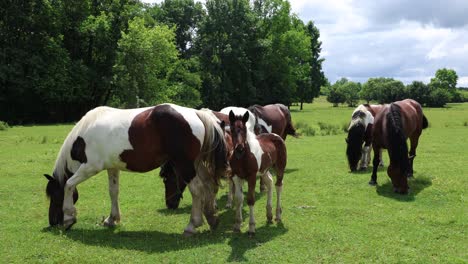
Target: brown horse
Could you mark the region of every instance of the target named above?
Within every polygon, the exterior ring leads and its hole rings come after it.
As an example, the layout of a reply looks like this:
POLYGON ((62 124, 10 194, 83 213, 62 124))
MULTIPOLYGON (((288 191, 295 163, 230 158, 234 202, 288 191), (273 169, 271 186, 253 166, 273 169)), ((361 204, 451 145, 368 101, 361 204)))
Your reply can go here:
POLYGON ((284 140, 286 139, 287 135, 298 136, 294 127, 291 120, 291 115, 289 109, 285 105, 281 104, 272 104, 264 106, 254 105, 249 107, 248 110, 254 114, 256 118, 255 134, 266 133, 273 133, 277 134, 284 140))
POLYGON ((76 222, 76 210, 74 205, 78 198, 77 185, 104 170, 108 170, 109 190, 111 201, 111 213, 103 225, 112 226, 120 221, 120 213, 118 201, 120 171, 145 172, 155 169, 165 163, 171 164, 172 174, 166 179, 189 186, 192 196, 192 211, 189 223, 183 232, 188 235, 196 232, 196 228, 202 224, 203 213, 212 228, 216 227, 217 221, 214 204, 220 177, 224 176, 227 165, 227 156, 223 128, 218 125, 216 117, 209 111, 196 110, 171 104, 161 104, 153 107, 123 110, 106 107, 99 107, 88 112, 75 126, 69 134, 62 146, 55 165, 53 176, 45 175, 48 180, 46 192, 50 198, 49 219, 50 226, 61 225, 68 229, 76 222))
POLYGON ((380 159, 380 150, 383 148, 388 149, 390 159, 390 163, 387 170, 387 174, 391 178, 395 193, 408 194, 408 189, 407 177, 413 177, 413 161, 416 155, 416 149, 418 145, 418 141, 423 129, 428 128, 428 122, 422 111, 421 105, 413 99, 406 99, 404 100, 395 102, 389 105, 385 105, 381 111, 376 116, 374 122, 372 143, 374 152, 373 167, 372 176, 369 185, 377 185, 377 169, 380 159), (408 154, 408 147, 406 141, 409 137, 410 141, 410 149, 408 154))
POLYGON ((260 173, 267 187, 267 203, 266 208, 267 214, 267 221, 272 223, 272 177, 269 171, 270 168, 275 168, 277 173, 276 186, 277 198, 276 217, 276 221, 280 222, 282 213, 281 204, 282 183, 287 159, 286 147, 283 139, 275 133, 268 133, 257 135, 248 131, 246 127, 249 117, 248 111, 242 116, 236 116, 232 111, 229 113, 230 127, 230 138, 233 151, 229 158, 229 161, 232 172, 235 191, 236 210, 235 217, 234 231, 239 232, 242 221, 242 212, 241 207, 243 203, 243 194, 242 189, 243 181, 247 180, 248 184, 247 203, 250 209, 249 235, 254 235, 255 231, 255 223, 254 212, 256 175, 260 173))
MULTIPOLYGON (((352 116, 348 130, 348 135, 346 139, 347 146, 346 153, 350 170, 353 172, 357 170, 366 170, 370 161, 370 151, 371 147, 374 118, 379 111, 383 108, 383 105, 377 105, 361 104, 353 111, 352 116)), ((383 160, 380 161, 380 166, 383 166, 383 160)))

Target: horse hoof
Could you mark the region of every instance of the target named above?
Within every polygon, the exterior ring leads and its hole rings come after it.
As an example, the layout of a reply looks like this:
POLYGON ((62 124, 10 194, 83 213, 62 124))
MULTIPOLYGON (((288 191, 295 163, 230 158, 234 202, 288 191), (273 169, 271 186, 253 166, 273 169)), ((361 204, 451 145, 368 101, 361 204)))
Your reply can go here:
POLYGON ((378 185, 377 184, 377 182, 375 181, 371 181, 373 180, 369 181, 369 185, 374 186, 378 185))
POLYGON ((367 170, 367 167, 362 167, 358 170, 363 171, 367 170))
POLYGON ((64 220, 63 227, 66 232, 67 231, 77 222, 76 218, 75 217, 70 219, 69 219, 65 221, 64 220))
POLYGON ((249 230, 248 234, 249 238, 251 238, 255 237, 255 232, 250 232, 249 230))
POLYGON ((260 188, 260 192, 266 192, 266 187, 263 185, 261 185, 260 188))
POLYGON ((234 227, 233 230, 234 233, 240 233, 241 232, 240 228, 236 227, 234 227))
POLYGON ((195 233, 191 231, 185 230, 184 229, 183 236, 184 237, 193 237, 191 236, 195 235, 195 233))
POLYGON ((217 218, 213 221, 215 222, 209 223, 210 227, 211 232, 212 231, 216 230, 219 224, 219 219, 217 218))
POLYGON ((281 218, 275 218, 275 220, 277 223, 281 223, 282 222, 281 218))
POLYGON ((227 209, 231 209, 232 208, 232 204, 226 204, 225 208, 227 209))

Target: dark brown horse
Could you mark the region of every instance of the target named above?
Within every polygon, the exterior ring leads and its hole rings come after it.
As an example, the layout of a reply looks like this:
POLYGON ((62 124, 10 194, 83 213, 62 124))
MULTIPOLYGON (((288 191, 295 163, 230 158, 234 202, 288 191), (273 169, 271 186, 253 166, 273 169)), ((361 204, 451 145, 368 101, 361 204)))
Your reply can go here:
POLYGON ((274 133, 279 135, 284 140, 286 139, 287 135, 291 135, 297 137, 296 131, 292 123, 290 111, 285 105, 281 104, 272 104, 264 106, 254 105, 247 108, 255 115, 256 119, 255 134, 266 133, 274 133))
POLYGON ((45 175, 48 180, 46 192, 50 198, 49 219, 50 226, 61 225, 69 229, 76 221, 76 210, 74 205, 78 198, 76 186, 103 170, 107 170, 109 179, 109 191, 111 199, 111 213, 103 225, 112 226, 120 221, 120 213, 118 201, 120 171, 145 172, 155 169, 169 161, 173 174, 166 180, 188 184, 192 195, 192 212, 188 226, 184 230, 185 234, 192 234, 196 232, 196 228, 202 224, 203 214, 213 229, 217 224, 215 213, 215 199, 220 177, 224 176, 227 165, 227 154, 225 145, 223 128, 218 125, 216 117, 209 111, 196 110, 171 104, 163 104, 153 107, 123 110, 106 107, 99 107, 88 112, 75 126, 69 134, 62 146, 55 165, 53 176, 45 175))
POLYGON ((234 231, 240 231, 240 227, 242 222, 242 211, 243 197, 242 186, 245 179, 248 183, 247 203, 250 209, 249 236, 255 233, 255 221, 254 214, 256 175, 260 174, 266 184, 267 190, 267 198, 266 213, 268 222, 272 222, 272 177, 269 170, 275 167, 277 176, 276 181, 277 202, 276 213, 276 221, 281 222, 281 202, 282 183, 287 159, 286 147, 283 139, 276 134, 268 133, 257 135, 248 131, 246 127, 249 117, 248 111, 242 116, 236 116, 232 111, 229 113, 230 127, 230 138, 233 151, 229 158, 229 162, 232 172, 235 191, 235 208, 236 206, 234 231))
POLYGON ((374 152, 373 167, 372 176, 369 185, 377 185, 377 169, 380 159, 380 149, 384 148, 388 150, 390 161, 387 171, 388 175, 391 179, 395 192, 403 194, 408 193, 408 189, 407 177, 413 177, 413 161, 416 155, 416 149, 418 145, 418 141, 423 129, 428 128, 428 122, 422 111, 421 105, 417 102, 411 99, 395 102, 389 105, 385 105, 381 111, 376 116, 374 122, 372 143, 374 152), (410 148, 409 153, 406 141, 409 137, 410 141, 410 148))
MULTIPOLYGON (((347 146, 346 153, 350 170, 353 172, 357 170, 366 170, 370 161, 370 152, 371 148, 374 118, 379 111, 383 108, 383 105, 374 105, 364 104, 358 106, 353 112, 349 127, 348 128, 348 135, 346 139, 347 146)), ((381 160, 379 165, 383 166, 383 160, 381 160)))

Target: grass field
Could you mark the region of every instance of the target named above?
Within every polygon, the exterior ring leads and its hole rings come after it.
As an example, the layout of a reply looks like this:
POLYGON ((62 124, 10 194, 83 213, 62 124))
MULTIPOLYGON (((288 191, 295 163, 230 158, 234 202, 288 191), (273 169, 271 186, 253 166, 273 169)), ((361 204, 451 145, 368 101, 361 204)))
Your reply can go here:
MULTIPOLYGON (((99 222, 110 213, 110 201, 107 189, 107 176, 102 173, 79 185, 80 198, 77 204, 78 222, 69 232, 48 228, 48 203, 45 193, 46 181, 42 174, 52 172, 55 159, 62 142, 72 125, 59 125, 12 127, 5 131, 0 131, 0 263, 44 262, 49 263, 123 263, 158 262, 217 263, 223 262, 282 263, 357 263, 468 263, 468 205, 467 201, 468 171, 468 104, 454 104, 442 109, 423 109, 431 126, 422 133, 415 163, 415 178, 410 181, 411 192, 408 196, 394 195, 385 169, 380 169, 377 188, 368 186, 370 171, 353 174, 348 172, 345 154, 345 134, 341 129, 349 120, 352 109, 345 107, 333 108, 321 98, 312 104, 305 105, 303 112, 292 108, 293 121, 308 125, 317 131, 315 136, 304 136, 298 139, 288 138, 288 165, 284 181, 283 202, 283 224, 267 225, 265 213, 266 195, 258 193, 256 207, 257 235, 250 239, 245 232, 248 228, 248 207, 244 205, 244 223, 241 235, 231 232, 234 219, 233 210, 225 210, 226 188, 218 193, 221 223, 216 231, 210 232, 207 224, 202 226, 198 235, 185 239, 181 234, 189 219, 191 199, 187 191, 178 211, 165 210, 163 184, 156 171, 145 174, 122 173, 120 195, 122 223, 114 229, 103 228, 99 222), (336 128, 333 133, 326 133, 323 123, 336 128)), ((384 153, 386 165, 389 157, 384 153)))

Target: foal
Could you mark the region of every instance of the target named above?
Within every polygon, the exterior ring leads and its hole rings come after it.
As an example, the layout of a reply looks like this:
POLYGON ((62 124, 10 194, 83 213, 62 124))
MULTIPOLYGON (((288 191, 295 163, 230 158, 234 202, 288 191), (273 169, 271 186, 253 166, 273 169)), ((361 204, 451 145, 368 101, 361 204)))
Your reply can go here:
POLYGON ((241 206, 243 203, 243 194, 242 189, 243 181, 247 179, 248 185, 247 203, 250 209, 249 234, 252 237, 255 233, 255 220, 254 215, 255 193, 256 177, 259 172, 265 183, 267 188, 267 199, 266 212, 268 224, 272 222, 272 185, 273 181, 269 169, 274 167, 277 173, 276 186, 277 197, 276 218, 277 223, 281 221, 281 202, 282 182, 287 159, 287 154, 284 141, 280 136, 271 133, 267 134, 261 134, 256 136, 245 128, 249 118, 248 111, 242 116, 236 116, 232 111, 229 113, 230 129, 231 135, 226 136, 232 143, 233 152, 229 158, 235 190, 235 196, 236 206, 234 231, 239 233, 242 220, 242 215, 241 206))

